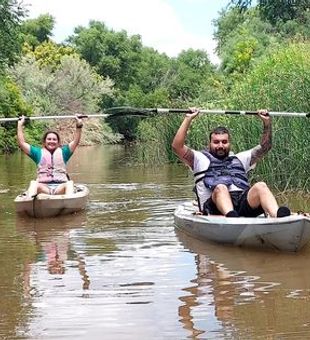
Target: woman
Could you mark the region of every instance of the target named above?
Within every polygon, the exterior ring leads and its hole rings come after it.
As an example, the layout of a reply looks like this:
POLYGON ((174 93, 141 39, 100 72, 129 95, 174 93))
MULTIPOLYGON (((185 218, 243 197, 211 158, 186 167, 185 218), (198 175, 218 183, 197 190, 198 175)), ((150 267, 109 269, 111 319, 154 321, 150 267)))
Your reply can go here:
POLYGON ((68 144, 61 146, 59 134, 54 131, 47 131, 43 137, 43 148, 31 145, 25 141, 23 130, 25 119, 24 115, 18 121, 17 130, 17 135, 18 143, 22 151, 28 155, 37 165, 37 177, 36 181, 31 181, 28 191, 28 195, 32 197, 40 193, 50 194, 54 195, 61 194, 68 194, 73 193, 73 181, 69 180, 66 169, 66 165, 79 143, 81 136, 81 130, 83 126, 82 120, 76 115, 76 129, 73 140, 68 144))

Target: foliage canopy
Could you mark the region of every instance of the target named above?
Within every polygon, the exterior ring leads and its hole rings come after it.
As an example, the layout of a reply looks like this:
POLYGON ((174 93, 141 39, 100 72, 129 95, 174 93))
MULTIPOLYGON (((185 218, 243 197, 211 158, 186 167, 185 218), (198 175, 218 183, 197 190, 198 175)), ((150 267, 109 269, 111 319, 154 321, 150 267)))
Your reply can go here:
POLYGON ((25 14, 24 10, 19 4, 17 0, 1 0, 0 5, 0 72, 8 64, 12 64, 16 59, 21 49, 20 28, 20 23, 25 14))

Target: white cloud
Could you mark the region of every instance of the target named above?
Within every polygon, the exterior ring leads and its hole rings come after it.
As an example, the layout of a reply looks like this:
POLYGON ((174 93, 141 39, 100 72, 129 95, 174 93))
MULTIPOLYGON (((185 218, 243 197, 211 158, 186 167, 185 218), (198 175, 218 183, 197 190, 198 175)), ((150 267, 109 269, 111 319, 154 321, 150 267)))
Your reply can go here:
POLYGON ((218 63, 218 59, 214 54, 214 50, 215 44, 211 37, 195 35, 187 31, 177 15, 175 9, 164 0, 89 0, 85 1, 67 0, 55 0, 51 1, 35 0, 25 0, 24 4, 29 4, 29 17, 34 18, 42 14, 48 13, 55 17, 56 23, 54 32, 54 38, 57 42, 61 42, 73 33, 73 29, 77 26, 87 26, 90 20, 96 20, 104 22, 110 29, 119 30, 126 30, 129 35, 138 34, 140 35, 145 46, 153 47, 160 52, 165 53, 170 56, 175 56, 184 49, 192 48, 197 49, 204 49, 209 53, 210 59, 213 63, 218 63))

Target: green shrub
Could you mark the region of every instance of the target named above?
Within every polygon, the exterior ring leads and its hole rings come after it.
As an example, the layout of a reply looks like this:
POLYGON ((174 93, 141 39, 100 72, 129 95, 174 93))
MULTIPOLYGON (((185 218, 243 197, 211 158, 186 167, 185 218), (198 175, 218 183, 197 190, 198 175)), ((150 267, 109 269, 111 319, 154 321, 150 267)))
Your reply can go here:
MULTIPOLYGON (((2 76, 0 79, 0 117, 17 117, 20 113, 24 113, 26 115, 30 113, 30 109, 23 99, 19 90, 16 84, 12 82, 8 77, 2 76)), ((7 123, 0 125, 0 152, 9 152, 14 150, 18 147, 15 139, 16 133, 16 123, 7 123)))

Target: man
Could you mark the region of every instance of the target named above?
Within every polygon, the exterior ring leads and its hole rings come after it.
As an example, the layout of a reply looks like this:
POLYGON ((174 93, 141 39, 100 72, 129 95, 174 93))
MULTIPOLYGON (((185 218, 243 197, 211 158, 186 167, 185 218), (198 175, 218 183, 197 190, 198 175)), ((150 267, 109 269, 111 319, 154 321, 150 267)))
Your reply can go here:
POLYGON ((37 177, 36 181, 31 181, 28 191, 28 195, 32 197, 39 193, 43 193, 55 195, 60 194, 72 194, 74 190, 73 181, 70 181, 67 174, 66 165, 72 155, 80 142, 83 123, 81 119, 76 115, 76 129, 73 140, 68 144, 62 146, 61 143, 59 134, 54 131, 47 131, 42 138, 43 147, 33 146, 26 142, 24 135, 23 128, 25 121, 25 117, 23 116, 18 120, 17 131, 17 137, 18 143, 22 151, 30 157, 37 164, 37 177))
POLYGON ((190 109, 191 113, 187 113, 174 138, 172 145, 173 150, 182 161, 191 168, 194 173, 195 181, 195 188, 200 212, 204 214, 209 214, 224 215, 227 217, 236 217, 240 216, 251 217, 255 217, 263 213, 271 217, 282 217, 290 215, 290 211, 286 206, 279 207, 274 196, 268 187, 264 182, 259 182, 250 187, 247 174, 249 170, 253 169, 258 161, 271 149, 272 141, 272 129, 271 118, 266 110, 259 110, 258 115, 263 123, 263 132, 260 144, 250 150, 244 151, 234 155, 231 151, 230 135, 228 129, 221 127, 216 128, 210 133, 209 144, 207 149, 200 152, 192 149, 185 145, 185 141, 187 133, 192 121, 199 113, 199 109, 190 109))

